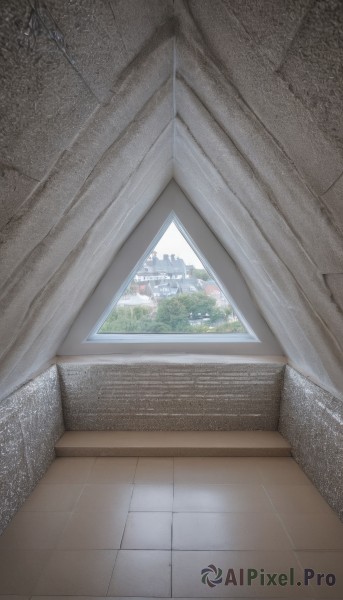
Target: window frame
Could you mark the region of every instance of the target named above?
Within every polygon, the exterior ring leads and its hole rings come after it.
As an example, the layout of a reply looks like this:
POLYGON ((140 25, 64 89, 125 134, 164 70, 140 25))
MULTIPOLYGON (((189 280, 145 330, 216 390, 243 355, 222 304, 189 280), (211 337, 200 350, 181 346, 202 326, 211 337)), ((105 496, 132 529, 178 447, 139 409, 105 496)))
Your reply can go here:
POLYGON ((183 193, 175 182, 171 182, 130 235, 117 253, 112 263, 90 298, 85 304, 66 337, 58 353, 60 355, 134 353, 138 352, 161 353, 202 353, 246 355, 283 355, 282 350, 258 309, 238 268, 205 222, 183 193), (216 279, 248 333, 244 334, 110 334, 97 333, 102 324, 135 273, 138 266, 156 244, 165 230, 174 219, 183 235, 194 249, 205 266, 216 279))

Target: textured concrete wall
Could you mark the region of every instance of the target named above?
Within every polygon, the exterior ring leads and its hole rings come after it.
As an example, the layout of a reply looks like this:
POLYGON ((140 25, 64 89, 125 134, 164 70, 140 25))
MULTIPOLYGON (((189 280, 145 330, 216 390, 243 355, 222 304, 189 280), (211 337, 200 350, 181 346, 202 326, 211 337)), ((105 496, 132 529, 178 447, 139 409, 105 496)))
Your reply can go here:
POLYGON ((198 359, 196 364, 151 362, 106 364, 91 364, 63 363, 58 366, 61 379, 61 390, 66 430, 214 430, 257 429, 275 430, 278 424, 280 396, 284 365, 275 363, 245 364, 234 364, 206 363, 198 359))
POLYGON ((17 510, 45 472, 54 457, 54 445, 64 431, 57 367, 53 366, 14 393, 0 404, 0 534, 17 510))
MULTIPOLYGON (((339 213, 342 209, 340 179, 334 184, 342 169, 342 154, 333 138, 328 143, 328 135, 319 127, 319 119, 309 118, 309 113, 278 69, 278 65, 285 64, 293 35, 302 36, 313 11, 307 2, 279 1, 275 9, 276 19, 269 3, 238 2, 176 0, 181 24, 177 44, 175 178, 240 268, 265 318, 293 363, 319 381, 322 386, 343 399, 342 361, 343 317, 341 307, 341 290, 336 286, 333 295, 327 274, 338 274, 343 272, 342 237, 338 229, 339 213), (329 188, 326 197, 330 205, 329 213, 320 197, 329 188), (257 21, 264 23, 261 34, 257 35, 257 21), (285 35, 278 35, 281 28, 285 35)), ((326 47, 325 37, 333 26, 339 39, 341 34, 340 19, 343 5, 337 6, 322 24, 322 53, 326 47)), ((330 69, 336 72, 338 55, 327 52, 324 78, 329 78, 330 69)), ((305 64, 309 57, 302 56, 305 64)))
POLYGON ((317 378, 323 387, 343 399, 343 293, 342 282, 343 181, 342 90, 343 4, 341 0, 279 0, 275 2, 240 0, 116 0, 34 1, 8 0, 0 3, 0 63, 1 91, 0 172, 2 197, 0 201, 0 314, 4 316, 0 324, 0 398, 7 396, 56 353, 74 319, 112 261, 114 256, 173 175, 238 265, 265 318, 295 366, 317 378))
POLYGON ((282 396, 280 423, 279 427, 280 431, 290 442, 294 456, 328 502, 343 520, 343 402, 325 391, 291 368, 287 366, 285 370, 285 375, 282 396))
POLYGON ((168 18, 172 11, 172 2, 155 0, 126 0, 118 2, 36 2, 34 11, 18 0, 0 3, 0 37, 4 51, 0 57, 0 74, 4 84, 0 102, 0 110, 4 117, 0 135, 0 149, 6 168, 0 163, 0 176, 3 175, 5 199, 0 201, 1 259, 0 263, 1 313, 7 316, 0 322, 0 398, 4 398, 53 357, 81 306, 91 293, 120 247, 171 178, 173 100, 171 81, 172 73, 174 24, 168 18))

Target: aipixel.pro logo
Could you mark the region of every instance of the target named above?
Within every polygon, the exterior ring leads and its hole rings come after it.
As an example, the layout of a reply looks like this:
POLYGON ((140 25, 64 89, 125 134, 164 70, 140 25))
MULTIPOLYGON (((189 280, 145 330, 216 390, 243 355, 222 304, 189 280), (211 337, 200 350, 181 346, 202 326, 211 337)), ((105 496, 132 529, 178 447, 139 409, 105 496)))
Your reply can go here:
POLYGON ((222 583, 222 569, 219 568, 212 564, 206 568, 202 569, 201 573, 202 577, 202 583, 207 585, 212 588, 221 583, 222 583))
POLYGON ((312 569, 306 567, 303 571, 302 577, 295 581, 295 570, 292 566, 287 572, 281 573, 268 573, 262 568, 258 570, 253 568, 242 568, 238 569, 228 568, 224 578, 222 569, 213 564, 211 564, 201 570, 201 579, 202 583, 212 588, 220 584, 227 586, 260 586, 264 587, 275 586, 306 586, 312 585, 319 586, 326 586, 331 587, 336 584, 336 576, 332 573, 317 573, 312 569))

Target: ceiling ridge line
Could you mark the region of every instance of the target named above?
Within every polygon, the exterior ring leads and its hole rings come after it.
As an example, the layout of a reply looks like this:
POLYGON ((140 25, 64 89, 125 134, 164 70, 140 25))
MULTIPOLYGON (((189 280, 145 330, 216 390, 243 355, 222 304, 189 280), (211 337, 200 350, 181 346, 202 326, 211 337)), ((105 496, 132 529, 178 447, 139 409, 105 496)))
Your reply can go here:
MULTIPOLYGON (((234 86, 231 83, 223 74, 219 72, 215 63, 203 55, 203 57, 207 62, 211 69, 218 73, 218 77, 216 77, 225 93, 226 87, 233 95, 238 105, 247 119, 251 119, 251 122, 255 124, 261 135, 265 135, 267 144, 268 139, 274 145, 275 149, 280 155, 294 171, 299 181, 317 204, 322 214, 326 220, 331 231, 341 239, 342 232, 331 215, 330 211, 324 202, 322 197, 323 195, 316 192, 309 186, 306 180, 293 161, 270 131, 256 115, 256 113, 244 102, 234 86)), ((186 86, 190 88, 197 98, 200 98, 187 78, 187 74, 182 69, 177 72, 177 79, 185 83, 186 86)), ((194 49, 187 44, 187 49, 196 63, 200 62, 194 49)), ((213 80, 214 76, 213 72, 209 74, 207 71, 205 76, 212 82, 212 85, 216 85, 216 81, 213 80)), ((201 103, 207 108, 207 105, 200 99, 201 103)), ((210 114, 213 115, 211 111, 207 109, 210 114)))
MULTIPOLYGON (((181 125, 192 140, 194 144, 198 147, 202 155, 213 167, 229 192, 235 197, 237 201, 254 223, 259 233, 265 242, 273 252, 275 256, 285 268, 290 277, 293 281, 299 294, 303 299, 311 308, 313 314, 322 328, 327 332, 331 342, 336 348, 342 351, 342 346, 329 327, 325 319, 320 314, 318 309, 316 308, 301 284, 279 254, 271 244, 268 239, 260 228, 258 223, 250 211, 241 201, 235 192, 230 187, 221 173, 211 159, 206 153, 203 148, 194 137, 191 131, 183 120, 178 117, 181 125)), ((324 285, 324 302, 332 302, 327 292, 327 286, 324 285)), ((337 316, 341 317, 343 313, 336 304, 337 316)))
POLYGON ((78 191, 74 201, 69 206, 67 211, 62 216, 68 213, 71 208, 75 205, 78 196, 83 192, 83 188, 87 189, 87 184, 91 183, 97 176, 95 172, 100 162, 106 159, 108 153, 112 150, 115 145, 119 144, 124 137, 127 136, 129 132, 133 127, 138 125, 145 117, 149 107, 152 106, 155 108, 163 102, 168 95, 168 89, 171 83, 171 77, 163 82, 140 108, 127 125, 113 141, 104 151, 101 155, 97 163, 93 166, 86 179, 78 191), (156 103, 157 97, 160 97, 160 102, 156 103))
POLYGON ((173 55, 172 78, 172 87, 173 109, 173 133, 172 156, 173 161, 175 157, 175 118, 177 113, 176 100, 176 44, 176 37, 174 34, 173 43, 173 55))
MULTIPOLYGON (((98 162, 93 167, 81 186, 75 193, 72 203, 68 205, 62 213, 57 216, 56 221, 48 230, 44 238, 48 237, 53 230, 61 221, 74 207, 77 203, 82 193, 84 193, 93 182, 97 176, 96 169, 99 168, 99 162, 104 161, 115 145, 119 144, 122 139, 129 134, 130 131, 142 121, 150 106, 156 107, 156 96, 161 95, 161 102, 165 100, 168 96, 168 86, 170 86, 170 77, 155 92, 138 112, 133 120, 130 121, 128 125, 104 152, 98 162)), ((2 287, 9 280, 11 279, 16 269, 16 268, 7 273, 7 276, 2 279, 2 287)), ((3 294, 1 292, 0 301, 2 301, 3 294)), ((10 252, 10 244, 7 251, 10 252)), ((34 251, 34 246, 30 252, 34 251)), ((4 267, 6 261, 3 261, 4 267)))
MULTIPOLYGON (((253 215, 248 207, 242 201, 235 190, 232 189, 223 174, 213 162, 210 156, 206 152, 203 146, 194 136, 191 130, 188 126, 183 120, 182 117, 178 116, 178 120, 181 125, 184 129, 186 133, 192 141, 199 149, 204 158, 212 165, 225 186, 230 193, 234 196, 250 217, 265 240, 266 242, 291 274, 295 281, 297 282, 290 270, 273 246, 271 244, 265 234, 260 227, 258 222, 253 215)), ((313 265, 317 270, 319 269, 315 266, 317 265, 313 265)), ((210 180, 208 179, 208 180, 210 184, 210 180)), ((307 256, 305 252, 303 253, 307 256)), ((302 246, 299 247, 302 249, 302 246)))
MULTIPOLYGON (((188 20, 197 36, 192 32, 187 37, 187 24, 181 23, 182 27, 179 28, 178 35, 188 49, 190 50, 197 61, 197 53, 201 55, 204 61, 214 69, 218 78, 226 83, 238 97, 247 110, 253 114, 255 118, 265 130, 282 152, 292 164, 306 187, 313 193, 315 193, 312 189, 294 161, 287 152, 283 143, 278 139, 267 125, 266 126, 259 116, 245 99, 233 81, 229 78, 227 65, 219 58, 215 55, 207 43, 205 38, 188 5, 188 0, 183 0, 183 4, 186 5, 188 20)), ((299 103, 304 111, 308 114, 312 124, 315 126, 317 131, 327 145, 331 143, 325 132, 313 119, 311 114, 306 106, 292 94, 293 100, 299 103)), ((323 209, 327 214, 330 220, 329 210, 327 211, 326 206, 320 199, 320 195, 316 195, 323 209)), ((335 152, 341 157, 343 153, 336 148, 335 152)))
MULTIPOLYGON (((4 286, 0 298, 0 305, 6 301, 6 295, 11 293, 16 285, 18 285, 18 280, 16 282, 12 280, 17 271, 20 270, 25 262, 30 259, 40 246, 44 245, 46 239, 50 236, 55 234, 61 224, 60 222, 53 228, 49 232, 32 250, 21 262, 13 272, 11 279, 11 284, 8 286, 4 286)), ((122 194, 124 189, 126 188, 135 172, 137 172, 140 167, 156 146, 158 142, 168 129, 172 121, 170 120, 163 129, 160 134, 152 143, 148 150, 140 161, 135 169, 127 178, 125 182, 121 185, 115 198, 115 200, 122 194)), ((92 227, 100 220, 105 212, 110 209, 113 203, 113 199, 105 206, 92 223, 92 227)), ((74 251, 84 237, 91 230, 88 228, 73 248, 72 251, 74 251)), ((19 283, 23 281, 20 278, 19 283)))
MULTIPOLYGON (((21 277, 14 280, 15 276, 34 255, 37 254, 39 248, 44 247, 46 240, 50 237, 58 234, 58 228, 62 226, 60 220, 57 225, 49 230, 48 234, 31 250, 17 266, 12 273, 8 285, 2 286, 0 301, 0 307, 4 302, 6 306, 6 298, 8 295, 13 293, 13 289, 24 281, 21 277)), ((171 123, 171 119, 163 129, 158 137, 153 141, 148 150, 139 162, 137 166, 131 174, 127 178, 125 182, 121 185, 115 198, 115 201, 128 184, 135 172, 137 172, 141 165, 150 154, 162 136, 164 135, 171 123)), ((102 217, 102 214, 106 212, 110 208, 113 203, 112 199, 102 210, 95 219, 92 224, 92 228, 102 217)), ((71 251, 73 252, 78 246, 90 229, 88 228, 79 240, 73 247, 71 251)))
POLYGON ((176 20, 173 16, 168 19, 152 33, 150 37, 140 50, 138 50, 132 60, 123 69, 115 80, 110 88, 110 91, 112 95, 109 101, 105 102, 104 105, 108 104, 111 98, 116 95, 118 86, 119 88, 135 71, 139 70, 138 67, 142 66, 153 54, 157 50, 166 42, 174 38, 175 34, 176 20))
MULTIPOLYGON (((58 174, 61 168, 61 164, 70 153, 76 150, 77 155, 77 147, 93 126, 100 112, 108 110, 111 102, 116 96, 121 95, 124 102, 130 82, 134 76, 133 67, 137 68, 137 63, 144 66, 150 62, 151 64, 155 52, 162 48, 171 39, 175 29, 175 19, 170 19, 154 32, 143 49, 143 58, 141 52, 136 55, 134 59, 122 72, 117 80, 118 89, 112 92, 111 98, 104 104, 98 104, 86 120, 83 125, 68 144, 58 155, 54 162, 45 174, 43 178, 39 180, 28 195, 18 207, 12 217, 6 224, 3 230, 14 225, 16 229, 21 221, 26 218, 27 213, 36 207, 43 201, 43 197, 58 174)), ((170 78, 170 74, 159 86, 156 91, 162 87, 170 78)), ((134 114, 137 115, 139 111, 134 114)))
MULTIPOLYGON (((204 158, 210 163, 215 170, 229 192, 234 196, 250 217, 263 237, 274 253, 275 255, 282 263, 289 272, 300 289, 302 289, 301 285, 290 270, 290 269, 281 257, 269 240, 269 239, 261 228, 259 223, 253 215, 251 211, 240 198, 236 191, 231 188, 224 175, 207 153, 203 146, 194 136, 191 129, 190 129, 185 121, 178 115, 178 121, 185 130, 187 134, 193 142, 199 149, 204 158)), ((303 253, 304 257, 308 258, 308 254, 300 243, 299 248, 303 253)), ((318 268, 310 258, 310 262, 317 273, 320 274, 318 268)), ((323 292, 327 291, 327 287, 323 282, 323 292)), ((291 228, 288 229, 292 232, 291 228)), ((284 222, 288 225, 288 222, 284 222)), ((304 297, 307 297, 306 293, 304 297)), ((339 309, 338 312, 342 312, 339 309)))
MULTIPOLYGON (((32 299, 26 312, 22 317, 22 321, 25 329, 25 323, 29 323, 27 316, 28 312, 32 311, 36 312, 42 309, 36 304, 46 293, 48 287, 56 285, 56 281, 62 272, 67 269, 70 262, 79 260, 80 256, 77 252, 80 249, 84 248, 87 243, 89 238, 94 232, 94 228, 106 218, 106 213, 113 207, 113 202, 110 202, 97 216, 92 225, 85 230, 82 236, 76 244, 54 271, 45 283, 44 287, 40 288, 32 299)), ((138 171, 142 164, 156 147, 158 142, 168 129, 171 123, 171 119, 164 128, 159 136, 153 142, 148 150, 140 161, 134 172, 138 171)), ((13 336, 12 330, 11 340, 4 350, 1 354, 1 369, 3 366, 3 362, 10 359, 9 354, 14 351, 17 343, 17 336, 13 336)), ((116 200, 122 195, 132 179, 132 172, 121 186, 116 196, 116 200)), ((21 335, 21 344, 23 344, 23 339, 22 329, 20 329, 21 335)), ((22 278, 13 285, 22 284, 22 278)), ((14 363, 12 371, 17 366, 14 363)), ((129 236, 126 236, 123 244, 129 236)), ((4 301, 2 297, 1 302, 4 301)), ((11 371, 7 374, 10 375, 11 371)))
MULTIPOLYGON (((341 349, 336 339, 328 328, 316 309, 315 309, 311 318, 312 322, 314 322, 314 317, 316 318, 317 326, 328 333, 328 338, 326 345, 332 361, 336 364, 338 359, 333 349, 341 349)), ((299 295, 302 300, 303 307, 306 309, 306 304, 309 304, 312 308, 312 303, 307 301, 307 295, 302 290, 298 288, 297 283, 292 273, 288 271, 289 275, 295 284, 299 295)), ((225 217, 223 210, 219 207, 214 207, 212 203, 212 208, 218 216, 219 220, 221 217, 226 224, 225 217)), ((242 246, 240 246, 240 250, 246 257, 249 261, 251 259, 242 246)), ((234 225, 235 232, 239 239, 244 239, 244 238, 234 225)), ((188 197, 192 197, 189 193, 185 192, 188 197)), ((314 346, 313 341, 310 341, 311 345, 314 346)), ((230 222, 230 226, 232 227, 232 222, 230 222)), ((250 284, 248 288, 252 289, 250 284)), ((278 340, 280 338, 275 334, 278 340)), ((275 257, 279 260, 279 256, 275 257)), ((274 330, 270 323, 270 327, 274 330)), ((257 231, 261 234, 260 230, 257 231)), ((267 315, 265 317, 267 321, 267 315)), ((245 207, 241 206, 245 209, 245 207)))
MULTIPOLYGON (((93 121, 100 111, 110 107, 111 102, 120 94, 125 96, 125 87, 128 86, 130 79, 135 78, 135 73, 137 70, 142 72, 147 62, 151 59, 155 52, 159 50, 162 45, 173 38, 175 29, 175 21, 173 16, 154 31, 148 40, 124 69, 120 73, 112 85, 109 90, 111 94, 107 101, 98 104, 98 105, 87 120, 84 127, 80 129, 77 135, 73 138, 72 143, 67 146, 65 150, 70 151, 73 147, 87 131, 90 127, 93 121)), ((170 79, 170 74, 157 89, 154 94, 170 79)), ((151 95, 146 102, 135 114, 135 117, 139 112, 152 97, 151 95)))
MULTIPOLYGON (((195 90, 181 75, 180 80, 194 97, 195 101, 199 103, 200 107, 205 111, 208 116, 209 122, 212 121, 215 127, 217 127, 230 142, 250 171, 256 182, 262 194, 266 195, 277 214, 281 216, 287 228, 291 231, 311 263, 318 269, 316 264, 303 244, 302 240, 294 227, 280 207, 278 202, 270 185, 262 179, 260 172, 256 170, 255 166, 240 148, 232 137, 227 129, 223 127, 214 114, 211 112, 195 90)), ((335 234, 337 244, 339 244, 341 239, 341 235, 329 218, 327 219, 326 224, 330 231, 330 234, 335 234)), ((313 201, 313 209, 318 211, 318 206, 316 202, 317 197, 310 189, 305 186, 313 201)), ((303 184, 302 178, 299 184, 303 184)), ((178 116, 184 123, 182 117, 178 116)), ((280 148, 276 147, 277 151, 280 148)), ((322 210, 320 214, 322 217, 322 210)))
MULTIPOLYGON (((121 88, 133 75, 133 72, 139 65, 142 66, 150 59, 154 52, 160 48, 163 44, 174 37, 175 33, 175 18, 171 17, 166 21, 153 32, 148 40, 119 74, 109 90, 110 94, 109 98, 103 102, 99 101, 97 105, 71 140, 63 150, 58 155, 54 162, 41 179, 37 179, 27 175, 26 176, 43 185, 47 182, 50 176, 54 171, 60 160, 65 153, 71 151, 73 147, 80 139, 90 127, 93 121, 101 110, 109 106, 110 102, 119 93, 117 88, 121 88)), ((32 191, 21 206, 36 193, 38 185, 32 191)))

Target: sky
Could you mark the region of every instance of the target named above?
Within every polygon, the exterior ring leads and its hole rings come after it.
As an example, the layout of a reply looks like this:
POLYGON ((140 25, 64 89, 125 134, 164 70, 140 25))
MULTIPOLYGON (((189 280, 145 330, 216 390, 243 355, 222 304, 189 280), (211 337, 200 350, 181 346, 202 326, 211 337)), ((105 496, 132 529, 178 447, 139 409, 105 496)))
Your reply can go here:
POLYGON ((201 262, 181 233, 180 232, 173 221, 153 250, 157 251, 158 258, 162 258, 163 254, 175 254, 175 256, 183 259, 186 264, 192 264, 197 268, 204 268, 201 262))

